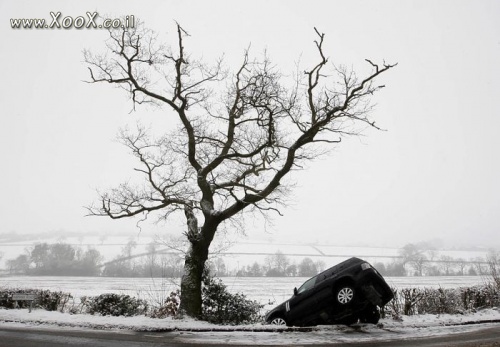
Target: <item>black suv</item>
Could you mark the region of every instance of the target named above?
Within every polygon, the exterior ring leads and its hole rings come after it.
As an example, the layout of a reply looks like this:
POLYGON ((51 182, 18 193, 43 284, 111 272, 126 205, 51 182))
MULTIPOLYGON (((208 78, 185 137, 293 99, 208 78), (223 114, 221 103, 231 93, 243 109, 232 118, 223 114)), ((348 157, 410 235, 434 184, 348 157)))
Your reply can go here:
POLYGON ((383 306, 393 298, 393 292, 378 271, 368 263, 358 258, 353 257, 324 271, 308 280, 299 287, 294 289, 294 295, 288 300, 268 312, 265 318, 267 323, 278 325, 301 326, 324 324, 353 324, 358 321, 376 324, 380 318, 379 307, 383 306))

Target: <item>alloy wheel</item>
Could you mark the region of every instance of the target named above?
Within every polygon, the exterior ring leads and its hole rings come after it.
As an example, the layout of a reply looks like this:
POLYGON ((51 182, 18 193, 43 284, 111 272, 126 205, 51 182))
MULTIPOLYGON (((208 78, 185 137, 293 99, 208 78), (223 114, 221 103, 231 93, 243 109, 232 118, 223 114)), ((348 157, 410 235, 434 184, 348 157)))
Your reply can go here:
POLYGON ((271 324, 274 325, 282 326, 286 325, 286 321, 282 318, 280 317, 276 317, 271 320, 271 324))
POLYGON ((340 304, 347 304, 352 301, 352 300, 354 296, 354 291, 352 288, 348 287, 344 287, 339 290, 337 295, 337 299, 340 304))

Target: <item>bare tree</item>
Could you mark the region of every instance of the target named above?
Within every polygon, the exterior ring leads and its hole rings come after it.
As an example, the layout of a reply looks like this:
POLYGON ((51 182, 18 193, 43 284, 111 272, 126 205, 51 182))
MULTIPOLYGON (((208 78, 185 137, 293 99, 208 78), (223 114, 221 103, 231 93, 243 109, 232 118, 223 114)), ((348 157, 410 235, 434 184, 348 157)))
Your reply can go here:
POLYGON ((224 260, 220 257, 217 257, 210 259, 207 263, 210 269, 211 273, 213 273, 219 277, 224 276, 226 276, 227 272, 226 264, 225 264, 224 260))
POLYGON ((465 268, 467 267, 468 261, 467 261, 463 258, 458 258, 455 263, 459 269, 459 274, 462 276, 466 275, 465 274, 465 268))
POLYGON ((487 259, 486 260, 482 257, 476 257, 472 259, 472 267, 476 274, 481 276, 487 274, 487 270, 485 264, 488 264, 487 259))
POLYGON ((440 258, 440 267, 443 271, 446 276, 449 276, 451 273, 456 263, 456 261, 450 256, 446 255, 442 255, 440 258))
POLYGON ((278 250, 273 255, 268 255, 265 259, 267 271, 267 276, 287 276, 287 267, 291 264, 290 260, 282 251, 278 250))
POLYGON ((318 270, 316 265, 311 258, 307 257, 306 257, 299 263, 298 268, 298 270, 299 276, 304 277, 311 277, 318 273, 318 270))
POLYGON ((419 276, 423 276, 424 268, 425 270, 425 265, 428 261, 427 257, 425 254, 424 244, 413 244, 411 243, 404 246, 400 251, 402 258, 403 262, 403 266, 409 265, 412 266, 415 271, 415 274, 419 276))
POLYGON ((491 249, 488 253, 487 258, 488 265, 490 270, 490 275, 491 275, 494 282, 499 289, 500 287, 500 252, 492 250, 491 249))
POLYGON ((146 219, 149 213, 156 212, 162 220, 179 211, 184 213, 187 226, 185 235, 190 245, 185 257, 184 273, 181 282, 181 311, 195 317, 201 315, 201 279, 212 241, 219 227, 246 211, 279 212, 288 186, 285 177, 290 171, 301 169, 306 162, 315 158, 330 145, 338 144, 344 135, 357 135, 365 128, 378 126, 368 117, 372 107, 370 100, 372 95, 384 86, 374 84, 374 79, 396 65, 378 64, 366 59, 372 71, 360 79, 352 70, 329 64, 323 46, 325 36, 316 29, 318 62, 303 73, 296 73, 293 78, 282 75, 265 54, 261 59, 252 59, 246 49, 240 66, 233 72, 225 68, 221 59, 211 66, 190 57, 184 46, 188 33, 178 24, 175 48, 169 48, 157 42, 156 33, 142 27, 111 30, 106 54, 83 53, 90 72, 90 83, 106 82, 123 88, 129 95, 134 106, 142 104, 153 104, 165 109, 165 116, 177 118, 179 128, 156 139, 141 126, 135 133, 127 131, 121 133, 121 139, 142 165, 135 169, 144 176, 144 184, 136 186, 126 183, 99 195, 100 203, 89 207, 90 215, 107 216, 115 219, 139 216, 146 219))

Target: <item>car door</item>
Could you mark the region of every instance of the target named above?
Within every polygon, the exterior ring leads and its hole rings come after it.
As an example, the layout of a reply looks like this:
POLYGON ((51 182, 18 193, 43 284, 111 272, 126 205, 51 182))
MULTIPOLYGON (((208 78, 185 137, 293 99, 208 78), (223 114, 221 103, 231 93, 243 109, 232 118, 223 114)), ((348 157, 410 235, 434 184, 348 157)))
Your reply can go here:
POLYGON ((333 273, 330 278, 321 278, 317 281, 315 290, 316 294, 315 297, 316 305, 319 307, 329 307, 334 304, 334 296, 333 289, 336 277, 333 273))
POLYGON ((304 283, 296 292, 292 297, 286 304, 286 311, 289 318, 287 319, 294 324, 294 322, 300 323, 308 321, 314 313, 315 305, 314 292, 314 285, 316 280, 315 276, 304 283))
POLYGON ((316 276, 317 278, 314 290, 315 294, 314 297, 316 312, 320 321, 329 322, 336 313, 338 306, 337 308, 334 292, 335 287, 337 283, 339 274, 338 272, 339 266, 335 266, 316 276))

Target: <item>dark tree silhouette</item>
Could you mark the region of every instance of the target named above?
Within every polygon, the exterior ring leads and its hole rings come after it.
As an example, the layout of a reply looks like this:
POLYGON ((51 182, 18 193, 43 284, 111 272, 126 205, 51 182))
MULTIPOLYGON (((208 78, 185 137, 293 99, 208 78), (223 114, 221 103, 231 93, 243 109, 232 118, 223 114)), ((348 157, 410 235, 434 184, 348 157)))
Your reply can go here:
POLYGON ((184 46, 188 33, 178 24, 175 48, 169 48, 158 42, 154 32, 140 25, 136 28, 111 30, 106 54, 83 53, 90 72, 90 83, 106 82, 123 88, 130 96, 134 106, 149 103, 165 109, 165 116, 178 119, 178 129, 155 139, 141 126, 136 132, 121 132, 121 138, 142 166, 135 169, 144 175, 145 182, 137 186, 125 183, 100 195, 100 203, 89 207, 90 215, 106 216, 116 219, 141 215, 145 219, 149 213, 155 212, 164 219, 177 210, 184 213, 187 226, 185 234, 189 244, 185 259, 184 272, 181 282, 181 310, 191 316, 199 317, 201 313, 201 279, 212 241, 221 224, 241 215, 242 211, 279 212, 287 186, 285 177, 290 171, 303 168, 304 164, 326 150, 327 146, 338 144, 344 135, 358 135, 362 127, 378 127, 368 117, 372 108, 370 97, 384 86, 374 84, 374 79, 396 65, 388 64, 378 65, 366 59, 373 71, 361 79, 350 69, 329 64, 323 48, 324 35, 315 29, 318 60, 315 65, 292 78, 282 75, 265 54, 262 59, 251 59, 248 49, 244 54, 241 65, 233 72, 225 68, 221 60, 210 66, 189 56, 184 46))
POLYGON ((415 269, 415 274, 419 276, 423 276, 423 274, 426 263, 428 263, 428 258, 426 254, 426 247, 429 248, 425 243, 415 244, 410 243, 405 245, 400 251, 400 253, 403 259, 403 267, 407 264, 411 265, 415 269))

